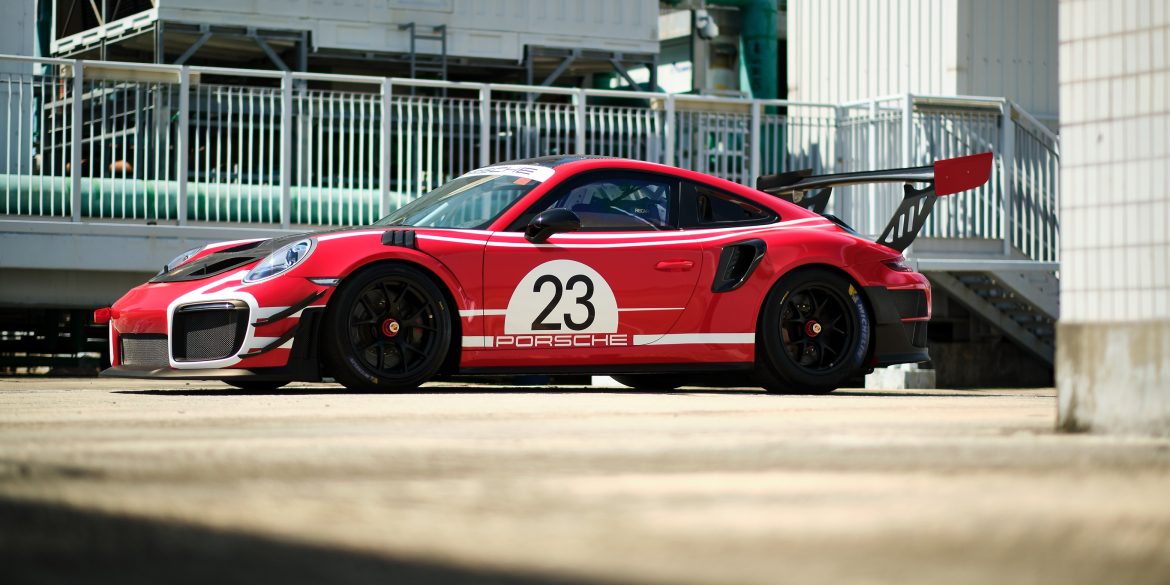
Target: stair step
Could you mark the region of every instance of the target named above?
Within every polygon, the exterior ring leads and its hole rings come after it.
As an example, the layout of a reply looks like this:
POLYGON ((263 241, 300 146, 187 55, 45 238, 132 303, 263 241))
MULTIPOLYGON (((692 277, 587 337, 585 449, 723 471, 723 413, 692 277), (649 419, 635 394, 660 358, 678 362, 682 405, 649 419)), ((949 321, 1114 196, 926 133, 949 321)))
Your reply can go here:
POLYGON ((989 277, 976 275, 960 275, 957 280, 969 287, 980 284, 989 284, 993 282, 989 277))

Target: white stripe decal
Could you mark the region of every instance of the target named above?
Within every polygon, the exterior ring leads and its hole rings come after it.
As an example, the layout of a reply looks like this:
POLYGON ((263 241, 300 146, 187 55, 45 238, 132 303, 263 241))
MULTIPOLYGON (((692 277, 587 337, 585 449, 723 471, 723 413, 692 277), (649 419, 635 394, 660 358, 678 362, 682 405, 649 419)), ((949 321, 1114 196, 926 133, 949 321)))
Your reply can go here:
MULTIPOLYGON (((718 236, 743 234, 791 228, 831 227, 837 225, 820 217, 791 220, 772 224, 740 227, 707 229, 692 229, 628 233, 604 232, 568 233, 555 235, 558 239, 569 240, 630 239, 650 239, 657 238, 682 241, 700 234, 718 236)), ((480 236, 497 239, 501 238, 524 239, 523 232, 496 232, 485 230, 431 228, 413 228, 409 226, 386 226, 385 229, 354 231, 322 235, 316 238, 320 241, 325 241, 350 237, 382 234, 387 229, 399 228, 414 229, 435 229, 453 234, 447 236, 430 233, 417 234, 422 237, 462 243, 483 244, 485 240, 471 239, 466 236, 480 236)), ((256 240, 241 240, 231 244, 251 242, 256 240)), ((488 244, 500 245, 506 242, 492 242, 488 244)), ((220 244, 215 244, 215 249, 219 248, 220 244)))
MULTIPOLYGON (((275 306, 271 307, 258 307, 256 318, 260 319, 267 319, 278 313, 282 312, 288 308, 287 306, 275 306)), ((300 318, 303 309, 289 316, 290 317, 300 318)))
POLYGON ((502 316, 506 314, 506 309, 474 309, 472 310, 460 310, 459 313, 460 317, 465 318, 484 316, 496 316, 494 315, 502 316))
MULTIPOLYGON (((633 335, 633 346, 661 345, 702 345, 725 344, 755 344, 755 333, 695 333, 697 334, 633 335)), ((494 336, 462 336, 462 348, 490 348, 494 346, 494 336)))
MULTIPOLYGON (((482 316, 506 316, 506 309, 474 309, 472 310, 459 310, 460 317, 467 318, 482 316)), ((660 311, 681 311, 685 309, 684 307, 646 307, 642 308, 619 308, 618 312, 637 312, 660 311)), ((279 311, 272 311, 274 313, 279 311)))
POLYGON ((253 238, 251 239, 245 239, 229 241, 219 242, 206 246, 203 251, 218 250, 247 243, 255 242, 264 240, 264 238, 253 238))
POLYGON ((477 176, 494 175, 512 176, 531 179, 540 182, 546 182, 555 172, 553 168, 543 166, 515 164, 516 165, 496 165, 479 168, 466 173, 460 176, 460 178, 477 176))
MULTIPOLYGON (((569 233, 557 234, 557 238, 570 239, 608 239, 619 238, 623 239, 632 238, 667 238, 675 236, 682 236, 687 237, 702 234, 728 234, 740 232, 766 231, 775 229, 795 226, 807 223, 829 223, 822 217, 813 217, 762 225, 707 229, 690 229, 663 231, 656 231, 629 233, 622 233, 618 235, 612 232, 569 233)), ((523 232, 494 232, 493 237, 524 238, 523 232)))
MULTIPOLYGON (((674 335, 635 335, 633 339, 634 345, 739 345, 756 343, 756 333, 674 333, 674 335)), ((495 337, 487 336, 462 336, 463 347, 493 347, 495 343, 495 337)))
POLYGON ((695 333, 690 334, 644 335, 633 335, 633 345, 685 345, 708 344, 755 344, 755 333, 695 333))
MULTIPOLYGON (((247 358, 247 351, 263 349, 278 339, 278 337, 253 337, 249 347, 240 355, 247 358)), ((279 349, 287 349, 292 347, 294 339, 290 338, 276 348, 279 349)))
POLYGON ((325 241, 358 236, 373 235, 381 235, 386 230, 365 230, 363 231, 346 232, 335 234, 330 234, 317 237, 318 241, 325 241))
MULTIPOLYGON (((755 233, 754 231, 729 233, 703 238, 681 239, 647 242, 621 242, 597 244, 582 244, 568 243, 546 244, 533 244, 525 242, 502 242, 490 241, 485 244, 489 247, 520 248, 587 249, 626 248, 635 247, 663 246, 702 243, 732 238, 755 233)), ((417 238, 431 240, 470 244, 483 245, 482 241, 425 234, 418 234, 417 238)), ((784 228, 771 228, 775 230, 816 229, 828 227, 837 227, 832 222, 805 226, 795 226, 784 228)), ((770 230, 756 230, 760 231, 772 231, 770 230)))

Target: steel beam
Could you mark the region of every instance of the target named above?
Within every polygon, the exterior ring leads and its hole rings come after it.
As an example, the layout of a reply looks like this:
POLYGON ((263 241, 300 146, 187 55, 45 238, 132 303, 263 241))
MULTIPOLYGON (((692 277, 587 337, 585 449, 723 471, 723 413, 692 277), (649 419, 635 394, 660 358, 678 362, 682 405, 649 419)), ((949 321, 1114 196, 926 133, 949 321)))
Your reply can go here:
POLYGON ((200 36, 174 63, 178 65, 182 65, 198 51, 206 42, 212 38, 213 34, 205 25, 201 27, 203 31, 200 36))

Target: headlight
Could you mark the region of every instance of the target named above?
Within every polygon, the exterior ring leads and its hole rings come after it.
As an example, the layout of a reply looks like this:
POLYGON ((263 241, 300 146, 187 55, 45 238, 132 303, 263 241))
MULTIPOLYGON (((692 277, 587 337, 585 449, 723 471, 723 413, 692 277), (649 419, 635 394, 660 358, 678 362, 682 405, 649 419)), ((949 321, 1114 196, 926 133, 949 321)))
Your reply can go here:
POLYGON ((309 256, 315 247, 315 239, 303 239, 284 246, 274 251, 260 262, 245 276, 244 281, 250 283, 266 279, 284 273, 309 256))
POLYGON ((204 245, 184 252, 167 263, 164 266, 159 273, 160 275, 168 272, 189 259, 204 249, 204 245))

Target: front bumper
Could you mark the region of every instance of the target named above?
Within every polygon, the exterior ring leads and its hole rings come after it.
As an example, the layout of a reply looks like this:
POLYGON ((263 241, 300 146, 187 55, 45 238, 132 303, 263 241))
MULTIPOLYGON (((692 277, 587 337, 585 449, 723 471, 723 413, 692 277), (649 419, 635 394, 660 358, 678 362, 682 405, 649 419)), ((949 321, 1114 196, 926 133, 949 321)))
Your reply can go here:
POLYGON ((284 365, 269 367, 202 368, 183 368, 119 365, 100 372, 100 377, 162 379, 173 380, 222 380, 239 379, 285 381, 320 381, 322 377, 320 366, 319 349, 320 328, 324 313, 324 307, 305 308, 292 330, 292 345, 288 352, 284 365))
POLYGON ((104 376, 180 379, 222 379, 246 376, 288 380, 319 380, 315 337, 320 318, 333 288, 317 284, 302 278, 279 278, 249 286, 234 278, 225 277, 216 282, 174 283, 149 283, 133 289, 112 307, 113 318, 110 323, 111 361, 114 367, 104 372, 104 376))

